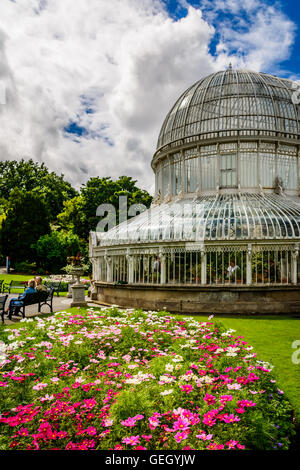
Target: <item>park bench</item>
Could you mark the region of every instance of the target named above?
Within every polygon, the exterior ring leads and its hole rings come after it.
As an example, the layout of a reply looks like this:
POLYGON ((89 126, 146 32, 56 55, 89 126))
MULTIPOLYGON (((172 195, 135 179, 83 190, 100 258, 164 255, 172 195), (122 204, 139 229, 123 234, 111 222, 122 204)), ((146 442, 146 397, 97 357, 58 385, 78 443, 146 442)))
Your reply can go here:
POLYGON ((0 313, 2 320, 3 324, 4 323, 4 319, 5 307, 6 301, 8 297, 8 294, 4 295, 0 295, 0 313))
POLYGON ((4 292, 8 292, 10 294, 12 289, 15 289, 20 290, 24 292, 27 286, 27 282, 25 281, 12 280, 8 283, 3 283, 2 290, 3 294, 4 292))
POLYGON ((26 294, 25 298, 20 302, 22 302, 21 306, 17 306, 19 307, 23 318, 25 318, 25 314, 26 306, 35 305, 33 304, 38 304, 38 311, 40 314, 42 306, 46 305, 50 308, 50 312, 53 313, 53 298, 54 290, 51 288, 46 291, 41 291, 30 294, 26 294))
POLYGON ((61 284, 61 281, 45 281, 45 283, 44 284, 49 288, 53 289, 54 293, 55 291, 58 297, 59 295, 60 288, 61 284))

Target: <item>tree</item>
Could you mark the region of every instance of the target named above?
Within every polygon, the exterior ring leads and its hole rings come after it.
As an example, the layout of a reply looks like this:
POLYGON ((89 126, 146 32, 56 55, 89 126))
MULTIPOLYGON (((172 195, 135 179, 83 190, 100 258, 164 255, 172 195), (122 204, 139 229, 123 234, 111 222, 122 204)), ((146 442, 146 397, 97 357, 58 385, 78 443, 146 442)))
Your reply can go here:
POLYGON ((41 236, 35 245, 37 265, 47 271, 54 273, 58 273, 63 267, 67 265, 67 257, 76 255, 81 249, 81 245, 78 236, 71 233, 66 233, 54 231, 53 233, 41 236))
POLYGON ((119 221, 119 196, 126 196, 128 200, 128 207, 134 204, 142 204, 149 208, 153 199, 148 192, 137 187, 136 182, 131 177, 121 176, 118 180, 114 181, 109 177, 102 178, 96 177, 91 178, 86 184, 82 186, 80 196, 64 203, 64 211, 58 217, 58 222, 63 230, 71 230, 78 235, 81 239, 88 240, 89 231, 96 230, 99 218, 96 214, 98 206, 102 204, 111 204, 115 207, 117 216, 117 224, 119 221))
POLYGON ((30 191, 23 191, 19 189, 15 189, 10 192, 5 213, 5 217, 2 220, 0 235, 0 242, 2 255, 11 257, 12 263, 24 261, 32 262, 35 261, 35 251, 32 245, 43 235, 50 232, 49 217, 49 212, 44 202, 37 193, 30 191))
POLYGON ((27 161, 23 159, 19 161, 6 161, 0 162, 0 198, 8 200, 12 191, 16 188, 24 192, 31 191, 37 193, 40 198, 42 198, 49 212, 50 222, 55 221, 56 217, 63 209, 63 205, 64 201, 71 199, 77 194, 75 190, 69 183, 64 180, 64 175, 58 175, 54 172, 50 172, 44 163, 38 164, 31 159, 27 161))

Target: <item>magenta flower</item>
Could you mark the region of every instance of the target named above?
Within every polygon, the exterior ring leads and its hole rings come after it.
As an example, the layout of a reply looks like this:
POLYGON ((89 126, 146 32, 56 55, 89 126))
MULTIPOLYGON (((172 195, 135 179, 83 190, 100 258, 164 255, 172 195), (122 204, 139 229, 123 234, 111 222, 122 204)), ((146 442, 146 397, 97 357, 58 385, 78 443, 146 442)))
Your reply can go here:
POLYGON ((177 432, 174 437, 177 443, 179 443, 183 440, 187 439, 188 435, 188 432, 186 431, 182 431, 184 432, 177 432))
POLYGON ((205 432, 204 432, 198 435, 196 435, 197 438, 203 440, 211 440, 213 436, 212 434, 207 434, 207 436, 205 432))
POLYGON ((188 394, 189 393, 191 393, 193 389, 193 386, 189 384, 185 385, 180 386, 181 390, 188 394))
POLYGON ((126 427, 130 427, 130 428, 135 426, 136 424, 136 420, 137 419, 133 418, 130 417, 125 420, 121 421, 121 424, 126 427))
POLYGON ((183 431, 188 429, 190 424, 190 423, 188 419, 182 418, 181 417, 176 421, 174 422, 173 426, 173 430, 181 430, 183 431))
POLYGON ((160 423, 158 419, 159 418, 154 417, 150 417, 148 420, 149 422, 149 426, 151 430, 153 430, 157 427, 158 427, 160 423))
POLYGON ((214 405, 216 402, 216 398, 212 395, 206 393, 205 397, 202 399, 209 405, 214 405))
POLYGON ((223 421, 226 423, 229 423, 236 422, 240 421, 240 418, 236 417, 232 414, 226 414, 222 416, 221 419, 223 421))
POLYGON ((133 446, 140 444, 139 438, 139 434, 138 436, 134 436, 123 438, 122 443, 133 446))

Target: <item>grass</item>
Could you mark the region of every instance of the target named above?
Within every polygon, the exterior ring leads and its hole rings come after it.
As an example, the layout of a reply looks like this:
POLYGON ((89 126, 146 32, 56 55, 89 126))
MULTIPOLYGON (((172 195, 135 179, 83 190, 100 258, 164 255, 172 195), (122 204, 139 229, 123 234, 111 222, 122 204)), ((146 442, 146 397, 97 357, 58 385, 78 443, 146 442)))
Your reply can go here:
MULTIPOLYGON (((300 363, 295 365, 292 361, 292 355, 296 350, 292 348, 292 343, 297 340, 300 340, 300 319, 278 315, 274 316, 257 316, 253 317, 245 316, 226 316, 216 315, 213 320, 222 323, 225 327, 234 329, 240 335, 253 347, 257 353, 257 358, 271 363, 274 367, 273 372, 277 381, 278 387, 283 390, 295 409, 295 413, 298 426, 300 426, 300 363)), ((207 316, 196 315, 194 318, 200 321, 207 321, 207 316)))

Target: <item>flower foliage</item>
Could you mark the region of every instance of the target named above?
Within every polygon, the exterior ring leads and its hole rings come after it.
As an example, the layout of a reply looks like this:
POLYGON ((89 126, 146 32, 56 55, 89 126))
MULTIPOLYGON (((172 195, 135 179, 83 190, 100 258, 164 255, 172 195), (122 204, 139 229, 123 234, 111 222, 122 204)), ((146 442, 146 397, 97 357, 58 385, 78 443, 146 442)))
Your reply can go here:
POLYGON ((60 312, 51 317, 23 320, 19 328, 12 329, 3 327, 0 331, 0 449, 36 450, 65 449, 76 450, 101 449, 129 450, 190 449, 288 449, 293 434, 292 409, 282 391, 278 389, 269 364, 257 360, 255 352, 241 337, 236 337, 233 330, 226 331, 222 326, 210 321, 201 323, 189 317, 179 318, 160 313, 104 308, 76 312, 60 312))

